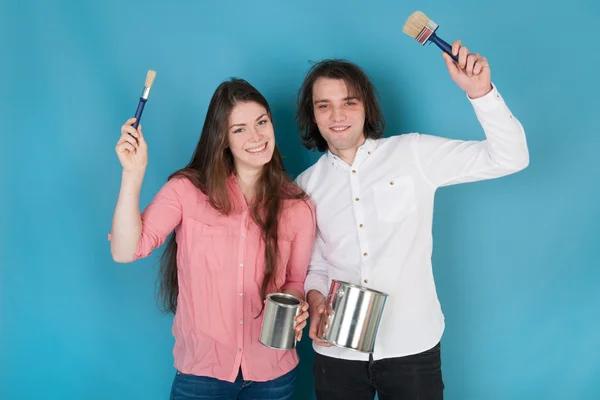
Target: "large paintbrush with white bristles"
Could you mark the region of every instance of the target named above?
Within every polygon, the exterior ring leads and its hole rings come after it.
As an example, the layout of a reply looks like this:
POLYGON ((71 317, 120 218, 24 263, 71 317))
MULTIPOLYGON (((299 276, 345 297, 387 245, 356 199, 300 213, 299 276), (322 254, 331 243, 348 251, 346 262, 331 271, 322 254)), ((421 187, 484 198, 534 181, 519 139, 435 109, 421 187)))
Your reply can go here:
POLYGON ((144 107, 148 99, 151 87, 152 87, 154 80, 156 76, 156 71, 152 70, 148 70, 146 78, 144 88, 139 100, 138 106, 136 110, 135 116, 136 120, 132 127, 137 128, 140 122, 144 107))
POLYGON ((437 36, 435 31, 438 29, 438 25, 423 13, 419 11, 416 11, 408 18, 403 28, 404 32, 415 39, 422 45, 428 42, 434 43, 442 50, 450 56, 451 56, 454 61, 458 62, 458 57, 452 54, 452 46, 437 36))

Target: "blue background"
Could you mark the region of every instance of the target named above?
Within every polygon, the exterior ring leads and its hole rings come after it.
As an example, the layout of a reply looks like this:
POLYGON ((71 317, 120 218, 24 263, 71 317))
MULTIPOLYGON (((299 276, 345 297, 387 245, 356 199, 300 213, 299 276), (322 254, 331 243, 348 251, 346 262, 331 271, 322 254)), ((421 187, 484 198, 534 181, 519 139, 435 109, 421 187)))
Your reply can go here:
MULTIPOLYGON (((114 151, 121 124, 134 113, 148 68, 158 72, 142 121, 151 157, 142 193, 142 208, 148 203, 170 173, 186 164, 198 139, 209 99, 219 82, 233 75, 245 78, 262 91, 273 107, 277 138, 290 173, 295 176, 319 157, 302 149, 293 117, 296 92, 312 60, 341 56, 364 66, 379 90, 390 134, 415 131, 462 139, 482 139, 483 133, 466 98, 450 79, 437 47, 421 47, 401 31, 409 13, 420 8, 440 25, 439 34, 449 42, 459 37, 471 50, 489 57, 494 82, 527 131, 532 164, 522 172, 505 178, 440 189, 437 197, 434 227, 434 271, 448 327, 441 346, 447 399, 600 399, 600 265, 597 248, 600 236, 598 71, 600 54, 592 39, 600 37, 598 1, 559 1, 541 8, 533 0, 463 1, 459 4, 445 1, 220 1, 0 1, 0 9, 0 136, 0 399, 166 399, 173 379, 171 317, 158 312, 154 294, 160 250, 149 258, 126 266, 112 262, 107 237, 120 183, 120 166, 114 151)), ((301 367, 297 399, 312 399, 312 350, 308 339, 300 343, 301 367)))

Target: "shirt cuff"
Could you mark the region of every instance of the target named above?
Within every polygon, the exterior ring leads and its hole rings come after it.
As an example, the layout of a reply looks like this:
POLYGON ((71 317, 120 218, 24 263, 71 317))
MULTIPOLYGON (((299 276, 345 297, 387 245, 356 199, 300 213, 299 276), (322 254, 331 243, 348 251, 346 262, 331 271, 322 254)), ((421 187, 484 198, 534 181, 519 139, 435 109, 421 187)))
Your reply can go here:
POLYGON ((467 94, 466 96, 476 110, 487 112, 491 111, 505 103, 502 97, 499 93, 495 85, 492 82, 492 89, 489 93, 482 97, 475 99, 471 99, 467 94))
POLYGON ((304 288, 305 290, 305 297, 309 292, 311 290, 315 290, 319 292, 325 296, 327 296, 329 292, 327 284, 323 282, 312 282, 306 281, 304 288))
POLYGON ((282 286, 281 290, 288 290, 290 289, 299 291, 305 298, 305 295, 304 286, 302 282, 287 282, 282 286))
MULTIPOLYGON (((141 239, 140 242, 138 245, 138 247, 133 257, 133 261, 137 260, 143 257, 143 255, 141 251, 141 239)), ((108 241, 112 241, 112 233, 108 233, 108 241)))

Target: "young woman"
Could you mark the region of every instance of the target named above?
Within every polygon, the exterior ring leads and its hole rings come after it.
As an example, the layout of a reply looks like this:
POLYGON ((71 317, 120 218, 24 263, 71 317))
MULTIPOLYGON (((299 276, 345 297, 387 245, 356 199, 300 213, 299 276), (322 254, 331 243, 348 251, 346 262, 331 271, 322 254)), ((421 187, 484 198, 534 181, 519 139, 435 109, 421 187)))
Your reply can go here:
MULTIPOLYGON (((116 151, 123 168, 121 188, 113 219, 111 239, 111 252, 116 262, 130 262, 149 255, 172 234, 166 246, 161 265, 161 293, 167 309, 175 314, 172 332, 175 338, 174 363, 177 370, 171 392, 171 399, 259 399, 291 399, 294 391, 298 358, 296 351, 273 350, 258 342, 266 296, 270 292, 285 292, 304 300, 303 285, 314 242, 315 220, 313 207, 306 195, 289 180, 284 170, 281 156, 276 146, 270 108, 264 97, 245 80, 232 79, 222 83, 214 93, 207 112, 201 136, 190 163, 184 168, 172 174, 142 214, 139 209, 139 195, 148 160, 147 146, 141 127, 133 128, 134 119, 129 119, 122 127, 116 151)), ((305 302, 296 324, 297 338, 301 338, 308 314, 305 302)))

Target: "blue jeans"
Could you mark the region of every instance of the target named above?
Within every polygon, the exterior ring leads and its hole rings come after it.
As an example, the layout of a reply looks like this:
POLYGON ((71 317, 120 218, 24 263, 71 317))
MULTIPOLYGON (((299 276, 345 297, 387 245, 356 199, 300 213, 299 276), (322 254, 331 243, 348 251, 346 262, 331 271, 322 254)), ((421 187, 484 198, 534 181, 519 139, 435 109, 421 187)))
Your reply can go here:
POLYGON ((292 371, 278 378, 264 382, 247 381, 243 379, 241 370, 234 383, 219 380, 215 378, 191 375, 181 373, 177 372, 173 382, 170 399, 173 400, 292 400, 296 382, 297 367, 292 370, 292 371))

